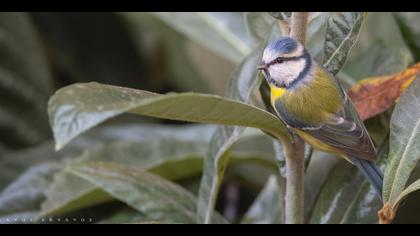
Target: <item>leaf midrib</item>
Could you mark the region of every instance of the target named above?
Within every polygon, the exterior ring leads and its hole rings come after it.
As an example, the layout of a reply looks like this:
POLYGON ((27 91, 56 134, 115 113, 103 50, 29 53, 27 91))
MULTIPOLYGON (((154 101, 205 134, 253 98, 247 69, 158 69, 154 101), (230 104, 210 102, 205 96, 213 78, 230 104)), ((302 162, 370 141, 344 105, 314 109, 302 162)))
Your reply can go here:
MULTIPOLYGON (((352 35, 355 29, 354 24, 355 26, 357 21, 358 22, 363 15, 364 14, 359 14, 359 16, 355 19, 354 23, 355 22, 351 28, 351 29, 344 39, 343 39, 339 45, 333 53, 329 58, 327 62, 324 63, 324 67, 325 67, 329 64, 330 64, 332 60, 335 56, 338 53, 345 43, 347 43, 348 39, 349 39, 350 35, 352 35)), ((352 47, 354 46, 353 44, 352 47)))
MULTIPOLYGON (((102 187, 102 185, 97 183, 97 181, 92 179, 88 176, 95 173, 97 176, 101 176, 107 177, 113 179, 119 179, 123 181, 128 182, 136 186, 138 183, 138 181, 128 176, 120 175, 115 176, 115 174, 107 175, 94 169, 90 168, 89 172, 94 172, 92 173, 83 173, 84 171, 79 172, 77 169, 70 168, 69 171, 85 179, 96 186, 109 194, 119 200, 121 198, 113 192, 108 190, 107 188, 102 187)), ((168 195, 161 193, 155 192, 162 198, 171 203, 172 206, 179 210, 182 210, 190 219, 192 223, 195 219, 195 211, 193 211, 186 206, 176 201, 168 195)), ((185 192, 181 194, 188 196, 190 201, 195 198, 193 195, 188 192, 185 192)), ((125 202, 136 209, 142 211, 141 209, 138 209, 138 207, 131 203, 124 201, 125 202)), ((182 189, 179 189, 178 186, 172 186, 174 187, 182 191, 182 189)))
POLYGON ((393 183, 390 190, 389 197, 388 201, 392 201, 390 202, 394 205, 395 204, 394 200, 395 200, 399 197, 397 197, 394 199, 394 193, 396 186, 396 182, 395 180, 397 176, 399 176, 403 164, 401 163, 404 163, 406 158, 407 158, 407 155, 406 155, 408 151, 411 147, 413 143, 414 138, 416 134, 420 124, 420 119, 418 119, 412 133, 411 134, 409 139, 408 140, 406 148, 405 148, 400 161, 398 164, 398 166, 394 176, 393 177, 393 183))

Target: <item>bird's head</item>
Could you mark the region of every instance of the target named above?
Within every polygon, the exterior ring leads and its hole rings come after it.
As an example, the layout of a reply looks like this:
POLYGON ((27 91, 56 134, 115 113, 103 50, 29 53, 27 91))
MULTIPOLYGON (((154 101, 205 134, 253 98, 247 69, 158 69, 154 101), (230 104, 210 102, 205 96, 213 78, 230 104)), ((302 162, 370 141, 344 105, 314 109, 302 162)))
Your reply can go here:
POLYGON ((278 87, 292 87, 305 77, 309 73, 312 63, 311 57, 307 51, 301 43, 295 39, 290 37, 282 37, 268 44, 263 53, 262 62, 257 68, 263 71, 264 75, 269 83, 277 86, 278 87))

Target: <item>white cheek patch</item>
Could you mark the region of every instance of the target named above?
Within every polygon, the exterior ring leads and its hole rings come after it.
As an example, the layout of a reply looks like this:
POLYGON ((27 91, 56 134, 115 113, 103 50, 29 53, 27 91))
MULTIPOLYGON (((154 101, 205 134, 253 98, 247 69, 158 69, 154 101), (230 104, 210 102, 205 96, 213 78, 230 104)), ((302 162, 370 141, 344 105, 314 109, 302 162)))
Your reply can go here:
POLYGON ((288 85, 296 79, 297 79, 299 75, 303 70, 305 66, 305 61, 303 58, 295 61, 286 61, 282 63, 273 65, 269 67, 269 71, 271 78, 275 80, 280 83, 282 83, 288 85))

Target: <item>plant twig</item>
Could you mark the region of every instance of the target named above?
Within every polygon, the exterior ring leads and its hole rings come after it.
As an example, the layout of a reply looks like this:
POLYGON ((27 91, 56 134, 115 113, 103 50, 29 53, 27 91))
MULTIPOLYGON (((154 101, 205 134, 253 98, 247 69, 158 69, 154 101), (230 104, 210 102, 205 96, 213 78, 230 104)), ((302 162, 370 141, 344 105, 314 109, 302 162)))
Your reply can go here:
POLYGON ((293 142, 288 145, 283 145, 285 154, 286 166, 286 185, 285 208, 285 224, 299 224, 303 223, 304 219, 303 214, 304 216, 304 142, 300 138, 296 137, 293 142))
POLYGON ((293 12, 291 18, 291 29, 290 36, 298 40, 304 45, 305 45, 306 41, 306 33, 308 18, 308 13, 306 12, 293 12))
MULTIPOLYGON (((304 141, 298 137, 295 137, 291 145, 287 145, 283 142, 285 152, 286 168, 287 177, 286 184, 285 211, 285 224, 298 224, 303 223, 304 219, 304 147, 304 141)), ((306 33, 308 17, 308 12, 293 12, 291 19, 291 29, 290 36, 295 38, 305 45, 306 39, 306 33)))

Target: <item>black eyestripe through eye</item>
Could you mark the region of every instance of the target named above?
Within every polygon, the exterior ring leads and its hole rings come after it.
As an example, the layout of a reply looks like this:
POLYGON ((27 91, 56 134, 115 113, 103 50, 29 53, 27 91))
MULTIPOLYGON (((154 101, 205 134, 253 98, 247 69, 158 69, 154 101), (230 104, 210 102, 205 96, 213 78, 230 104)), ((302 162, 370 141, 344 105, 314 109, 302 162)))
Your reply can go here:
POLYGON ((275 63, 283 63, 284 61, 284 59, 280 57, 279 57, 275 59, 275 63))

